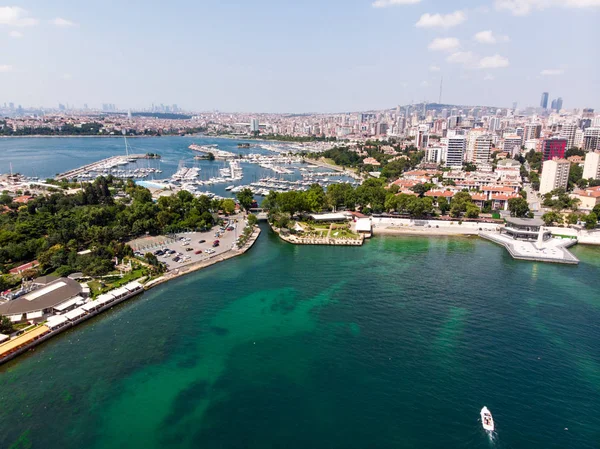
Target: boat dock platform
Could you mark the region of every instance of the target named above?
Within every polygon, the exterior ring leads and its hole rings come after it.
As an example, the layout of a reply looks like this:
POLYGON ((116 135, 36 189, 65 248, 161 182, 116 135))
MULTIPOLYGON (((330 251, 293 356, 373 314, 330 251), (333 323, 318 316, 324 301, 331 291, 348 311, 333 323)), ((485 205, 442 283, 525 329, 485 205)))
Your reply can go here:
POLYGON ((552 238, 543 242, 516 240, 509 237, 503 234, 492 232, 480 232, 478 235, 483 238, 505 247, 514 259, 551 263, 556 263, 577 265, 580 261, 567 249, 578 243, 576 239, 568 239, 552 238))
POLYGON ((55 176, 54 180, 67 180, 75 178, 83 174, 88 172, 101 171, 108 167, 114 167, 126 164, 128 159, 145 159, 150 158, 145 154, 130 154, 126 156, 114 156, 74 169, 68 171, 55 176))

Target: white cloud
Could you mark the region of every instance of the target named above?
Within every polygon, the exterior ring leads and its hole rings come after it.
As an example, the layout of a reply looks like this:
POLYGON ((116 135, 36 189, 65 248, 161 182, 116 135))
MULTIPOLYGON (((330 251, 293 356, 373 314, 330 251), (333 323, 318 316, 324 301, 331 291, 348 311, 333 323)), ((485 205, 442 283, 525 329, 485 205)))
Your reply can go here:
POLYGON ((482 69, 487 69, 504 68, 510 65, 509 59, 498 54, 495 55, 482 58, 477 65, 477 68, 482 69))
POLYGON ((453 63, 463 64, 467 65, 472 63, 474 59, 473 53, 469 51, 466 52, 460 51, 453 53, 446 58, 446 62, 453 63))
POLYGON ((509 40, 508 36, 495 36, 491 30, 485 30, 475 34, 474 39, 478 42, 484 44, 494 44, 502 42, 508 42, 509 40))
POLYGON ((495 80, 495 77, 494 76, 490 74, 486 74, 486 76, 484 78, 485 81, 491 81, 495 80))
POLYGON ((391 6, 402 5, 416 4, 421 2, 423 0, 376 0, 376 1, 372 3, 372 6, 376 8, 383 8, 391 6))
POLYGON ((441 68, 440 67, 435 65, 431 65, 429 68, 430 71, 433 72, 437 72, 441 71, 441 68))
POLYGON ((425 80, 420 83, 421 88, 422 87, 429 87, 430 85, 430 83, 426 80, 425 80))
POLYGON ((0 73, 4 73, 13 71, 13 66, 11 65, 0 65, 0 73))
POLYGON ((564 71, 563 69, 545 69, 540 72, 540 74, 543 76, 554 76, 561 75, 565 72, 564 71))
POLYGON ((27 12, 25 9, 15 6, 4 6, 0 8, 0 25, 4 25, 18 27, 30 26, 37 25, 39 21, 35 18, 29 17, 27 12))
POLYGON ((415 26, 421 28, 450 28, 458 25, 462 23, 466 20, 466 14, 462 11, 456 11, 449 14, 444 15, 440 14, 428 14, 430 13, 423 14, 415 26))
POLYGON ((12 30, 14 31, 12 31, 9 32, 9 36, 12 38, 19 38, 23 37, 23 34, 21 32, 12 30))
POLYGON ((53 24, 59 27, 72 27, 77 25, 73 22, 69 20, 63 18, 57 17, 50 22, 53 24))
POLYGON ((532 10, 542 10, 547 8, 556 7, 578 9, 587 8, 600 7, 600 0, 495 0, 495 7, 499 10, 508 10, 514 15, 521 16, 529 14, 532 10))
POLYGON ((451 37, 446 38, 437 38, 432 41, 428 46, 429 50, 436 51, 449 51, 457 49, 460 45, 459 39, 451 37))

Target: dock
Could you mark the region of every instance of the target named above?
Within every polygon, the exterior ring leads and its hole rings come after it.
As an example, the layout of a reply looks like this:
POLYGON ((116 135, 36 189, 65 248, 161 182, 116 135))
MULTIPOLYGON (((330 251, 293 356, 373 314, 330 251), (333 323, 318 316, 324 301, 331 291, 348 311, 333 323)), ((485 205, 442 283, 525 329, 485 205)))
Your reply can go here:
POLYGON ((567 249, 578 243, 576 239, 569 239, 551 238, 543 242, 516 240, 509 237, 504 234, 493 232, 479 232, 480 237, 505 247, 514 259, 550 263, 556 263, 577 265, 580 261, 567 249))
POLYGON ((114 156, 89 164, 68 171, 57 175, 54 180, 67 180, 79 177, 85 173, 104 170, 105 168, 114 167, 127 164, 129 159, 145 159, 150 158, 145 154, 130 154, 126 156, 114 156))

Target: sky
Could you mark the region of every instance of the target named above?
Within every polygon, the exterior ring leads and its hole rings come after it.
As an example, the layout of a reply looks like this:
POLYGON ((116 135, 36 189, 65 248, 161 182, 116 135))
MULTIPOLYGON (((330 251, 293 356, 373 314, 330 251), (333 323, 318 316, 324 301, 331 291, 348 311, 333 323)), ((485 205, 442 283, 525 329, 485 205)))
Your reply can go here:
POLYGON ((113 103, 123 109, 148 108, 152 103, 177 104, 186 110, 245 112, 337 112, 381 109, 414 102, 437 102, 443 76, 442 103, 510 107, 516 101, 520 107, 538 106, 542 91, 549 91, 551 100, 562 96, 564 108, 600 107, 600 26, 600 0, 236 0, 139 0, 90 2, 78 0, 15 0, 0 5, 0 104, 11 102, 25 106, 57 107, 59 102, 77 107, 100 107, 102 103, 113 103))

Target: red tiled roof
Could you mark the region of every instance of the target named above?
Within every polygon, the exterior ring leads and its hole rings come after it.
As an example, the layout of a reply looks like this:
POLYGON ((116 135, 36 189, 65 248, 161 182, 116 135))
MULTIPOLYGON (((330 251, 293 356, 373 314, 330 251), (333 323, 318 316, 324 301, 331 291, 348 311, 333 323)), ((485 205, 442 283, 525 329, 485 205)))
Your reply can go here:
POLYGON ((454 197, 455 193, 451 191, 439 191, 431 190, 427 192, 426 191, 425 196, 430 197, 444 197, 449 198, 454 197))

